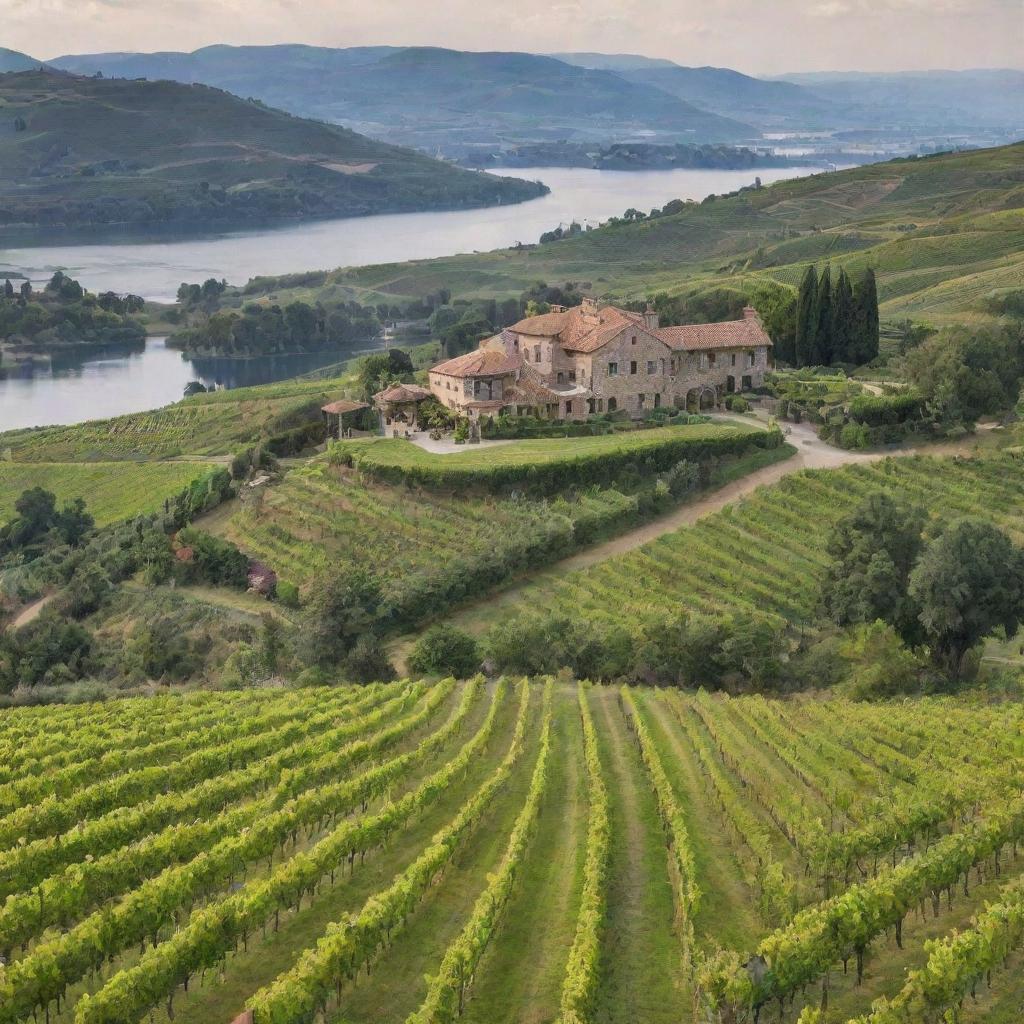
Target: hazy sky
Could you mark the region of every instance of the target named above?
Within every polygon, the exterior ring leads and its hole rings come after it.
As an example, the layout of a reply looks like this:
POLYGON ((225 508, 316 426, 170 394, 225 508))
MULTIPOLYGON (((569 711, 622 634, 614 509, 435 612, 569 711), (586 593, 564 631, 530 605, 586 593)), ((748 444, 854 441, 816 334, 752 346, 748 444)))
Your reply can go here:
POLYGON ((264 43, 299 42, 329 46, 377 44, 424 44, 478 50, 633 52, 669 58, 683 64, 729 66, 754 74, 804 70, 879 70, 1021 66, 1024 62, 1024 0, 459 0, 0 0, 0 44, 44 59, 62 54, 114 50, 189 50, 213 43, 264 43))

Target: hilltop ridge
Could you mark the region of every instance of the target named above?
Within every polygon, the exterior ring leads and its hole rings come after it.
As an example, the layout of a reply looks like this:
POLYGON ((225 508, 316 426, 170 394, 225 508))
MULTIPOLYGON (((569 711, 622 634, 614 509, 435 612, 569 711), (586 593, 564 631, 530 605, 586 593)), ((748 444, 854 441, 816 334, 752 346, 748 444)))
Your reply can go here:
POLYGON ((339 126, 303 119, 205 85, 94 78, 41 69, 0 76, 0 200, 6 225, 71 227, 113 225, 229 227, 264 222, 495 205, 532 198, 547 191, 541 184, 467 171, 412 151, 371 140, 339 126))

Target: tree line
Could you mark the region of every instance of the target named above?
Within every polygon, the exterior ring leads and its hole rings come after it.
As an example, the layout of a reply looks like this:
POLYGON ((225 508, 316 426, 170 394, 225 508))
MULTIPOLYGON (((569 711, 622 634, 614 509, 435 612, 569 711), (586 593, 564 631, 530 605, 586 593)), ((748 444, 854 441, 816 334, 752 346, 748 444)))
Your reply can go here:
POLYGON ((791 349, 788 344, 776 345, 776 357, 795 366, 824 366, 839 363, 861 365, 871 362, 879 353, 879 320, 877 287, 874 271, 869 268, 854 282, 842 267, 833 284, 830 266, 826 266, 819 276, 814 265, 809 265, 801 281, 796 304, 796 326, 791 349))

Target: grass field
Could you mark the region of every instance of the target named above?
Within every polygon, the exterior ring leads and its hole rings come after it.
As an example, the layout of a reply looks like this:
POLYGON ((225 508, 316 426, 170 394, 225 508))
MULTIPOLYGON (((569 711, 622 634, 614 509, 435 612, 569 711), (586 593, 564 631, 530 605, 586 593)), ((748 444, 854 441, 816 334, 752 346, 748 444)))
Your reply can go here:
POLYGON ((932 1022, 991 970, 991 988, 957 1020, 1010 1022, 1020 997, 1019 978, 1002 961, 1020 947, 1024 818, 1018 784, 1022 713, 1017 705, 969 706, 948 698, 865 706, 831 698, 783 701, 555 682, 477 681, 208 694, 9 711, 0 722, 0 749, 26 751, 32 759, 4 759, 0 797, 0 946, 10 960, 0 976, 0 1021, 10 1024, 49 1014, 51 1024, 224 1023, 249 1006, 257 1024, 449 1022, 478 1022, 749 1021, 758 1003, 763 1024, 791 1021, 829 994, 822 1024, 861 1020, 876 999, 927 998, 927 1012, 863 1018, 873 1024, 932 1022), (757 951, 769 970, 755 986, 740 964, 757 951))
POLYGON ((181 492, 192 481, 210 471, 210 463, 190 462, 130 463, 116 462, 76 464, 72 463, 16 463, 0 461, 0 523, 14 515, 14 502, 27 488, 40 487, 54 494, 60 503, 82 497, 98 526, 139 515, 162 511, 164 500, 181 492))
POLYGON ((598 436, 519 440, 493 445, 469 446, 463 451, 447 454, 434 454, 406 440, 384 438, 340 442, 331 447, 338 454, 351 453, 356 466, 368 469, 430 469, 448 472, 474 474, 497 467, 520 466, 538 466, 621 453, 640 456, 669 442, 682 441, 696 442, 751 433, 761 429, 754 425, 708 423, 626 431, 598 436))
POLYGON ((772 618, 780 626, 811 626, 817 616, 818 582, 830 561, 826 547, 833 524, 868 494, 881 489, 925 507, 931 516, 945 518, 976 515, 991 519, 1019 543, 1024 539, 1024 484, 1017 461, 1007 456, 988 456, 971 459, 941 459, 919 456, 894 458, 832 470, 801 471, 689 526, 626 554, 614 557, 584 570, 520 586, 505 600, 499 594, 484 607, 464 609, 453 618, 459 625, 479 632, 492 623, 496 614, 512 615, 518 610, 571 609, 595 623, 622 619, 624 614, 639 619, 670 606, 713 615, 746 612, 772 618))
POLYGON ((350 377, 321 380, 296 380, 258 387, 236 389, 196 396, 160 409, 74 425, 36 428, 0 433, 0 455, 16 462, 75 462, 166 459, 187 456, 227 456, 234 449, 295 425, 290 418, 301 415, 308 419, 310 411, 341 394, 350 377))

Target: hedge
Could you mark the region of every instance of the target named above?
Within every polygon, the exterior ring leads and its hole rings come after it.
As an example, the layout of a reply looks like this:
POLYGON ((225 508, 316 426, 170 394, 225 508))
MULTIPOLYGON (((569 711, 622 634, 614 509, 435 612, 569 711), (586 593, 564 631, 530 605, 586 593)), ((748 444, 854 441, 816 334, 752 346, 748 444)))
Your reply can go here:
POLYGON ((698 463, 725 456, 742 454, 753 448, 774 449, 784 443, 780 430, 735 432, 723 427, 722 433, 699 437, 668 438, 639 449, 627 446, 557 460, 513 463, 496 460, 493 464, 466 466, 451 462, 452 457, 438 456, 433 460, 398 464, 375 461, 372 456, 373 446, 338 451, 332 459, 356 468, 367 477, 390 484, 402 484, 458 492, 477 489, 493 492, 520 489, 536 494, 553 494, 568 488, 615 484, 623 474, 664 472, 683 460, 698 463))

